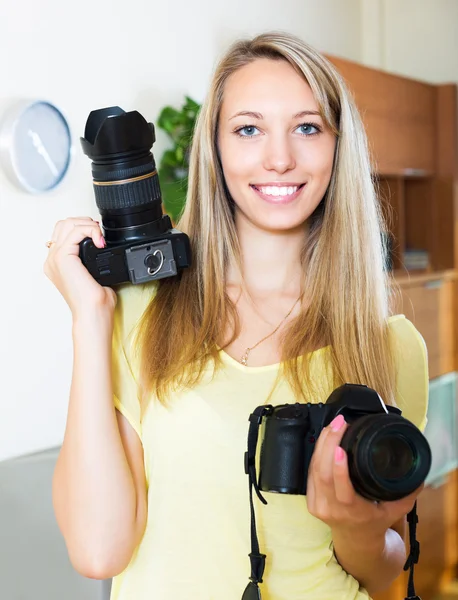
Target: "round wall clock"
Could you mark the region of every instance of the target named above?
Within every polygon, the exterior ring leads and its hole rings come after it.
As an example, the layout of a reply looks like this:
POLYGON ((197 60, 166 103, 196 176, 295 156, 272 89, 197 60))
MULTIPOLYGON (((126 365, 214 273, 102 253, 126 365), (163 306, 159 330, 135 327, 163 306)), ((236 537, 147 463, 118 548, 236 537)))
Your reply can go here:
POLYGON ((17 103, 5 116, 0 128, 0 163, 10 180, 21 189, 33 194, 39 194, 53 189, 62 181, 69 167, 72 147, 70 128, 64 116, 53 104, 40 100, 28 100, 17 103))

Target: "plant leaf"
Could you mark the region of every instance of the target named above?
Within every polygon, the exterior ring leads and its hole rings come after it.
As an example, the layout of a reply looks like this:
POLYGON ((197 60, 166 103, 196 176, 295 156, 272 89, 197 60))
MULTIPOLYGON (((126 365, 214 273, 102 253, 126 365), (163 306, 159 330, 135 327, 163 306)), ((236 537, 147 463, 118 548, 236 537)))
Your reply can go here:
POLYGON ((164 206, 165 210, 175 222, 183 210, 186 199, 188 179, 189 154, 195 125, 201 106, 189 96, 185 96, 185 101, 179 111, 170 106, 165 106, 161 111, 157 121, 157 126, 164 130, 172 140, 173 147, 165 151, 161 158, 158 170, 164 206))

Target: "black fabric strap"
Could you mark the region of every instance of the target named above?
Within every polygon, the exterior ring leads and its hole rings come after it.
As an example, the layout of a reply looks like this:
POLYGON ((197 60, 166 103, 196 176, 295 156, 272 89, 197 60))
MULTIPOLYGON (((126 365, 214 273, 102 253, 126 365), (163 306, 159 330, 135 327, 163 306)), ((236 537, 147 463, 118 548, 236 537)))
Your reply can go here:
POLYGON ((255 460, 259 429, 263 417, 272 413, 273 407, 269 405, 257 407, 254 412, 249 417, 250 424, 248 438, 248 449, 245 455, 245 472, 249 477, 249 491, 251 518, 251 552, 249 555, 251 566, 250 582, 244 592, 241 600, 261 600, 261 594, 258 583, 262 583, 262 579, 265 567, 265 563, 266 555, 260 553, 259 544, 256 529, 256 525, 255 512, 253 498, 253 486, 258 497, 263 504, 268 504, 260 492, 257 481, 255 460))
POLYGON ((416 501, 411 512, 407 515, 407 519, 409 527, 409 538, 410 552, 404 567, 404 571, 410 570, 408 582, 407 595, 406 600, 421 600, 421 598, 416 594, 414 582, 414 566, 418 563, 420 554, 420 545, 416 537, 416 529, 418 521, 417 508, 417 504, 416 501))
MULTIPOLYGON (((245 467, 245 472, 249 477, 249 491, 251 518, 251 551, 249 555, 251 566, 250 580, 242 596, 242 600, 262 600, 259 587, 264 573, 266 554, 261 554, 256 529, 256 522, 253 498, 253 486, 258 497, 263 504, 268 504, 260 492, 257 480, 255 463, 259 429, 263 417, 272 413, 274 408, 270 405, 257 407, 249 418, 250 424, 248 438, 248 450, 244 455, 245 467)), ((416 538, 416 529, 418 521, 417 508, 417 503, 415 503, 413 509, 407 516, 409 528, 409 538, 410 552, 404 567, 404 572, 410 569, 406 600, 422 600, 415 592, 414 579, 414 567, 419 562, 420 545, 416 538)))

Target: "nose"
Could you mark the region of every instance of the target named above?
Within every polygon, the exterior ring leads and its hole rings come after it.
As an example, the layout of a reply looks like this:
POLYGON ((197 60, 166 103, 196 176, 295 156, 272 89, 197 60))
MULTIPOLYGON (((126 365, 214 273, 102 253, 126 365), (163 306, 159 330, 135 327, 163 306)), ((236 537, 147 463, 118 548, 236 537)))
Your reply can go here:
POLYGON ((275 136, 270 136, 266 141, 266 143, 263 163, 266 170, 273 171, 280 173, 284 173, 296 167, 296 161, 292 141, 287 138, 289 137, 282 135, 275 136))

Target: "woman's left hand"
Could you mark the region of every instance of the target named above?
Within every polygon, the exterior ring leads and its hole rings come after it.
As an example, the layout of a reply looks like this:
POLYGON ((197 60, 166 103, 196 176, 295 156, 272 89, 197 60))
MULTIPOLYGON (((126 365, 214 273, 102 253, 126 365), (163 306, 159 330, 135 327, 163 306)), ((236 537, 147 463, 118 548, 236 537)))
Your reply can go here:
POLYGON ((383 538, 387 530, 405 516, 412 509, 416 499, 423 486, 405 498, 395 501, 377 503, 365 499, 356 492, 350 480, 346 453, 339 444, 348 426, 343 416, 339 414, 329 426, 323 429, 317 441, 308 474, 307 491, 307 505, 310 513, 330 526, 333 531, 361 539, 383 538))

